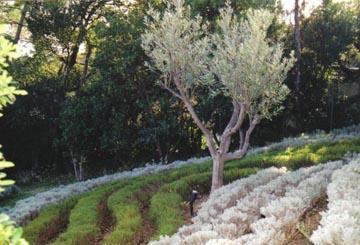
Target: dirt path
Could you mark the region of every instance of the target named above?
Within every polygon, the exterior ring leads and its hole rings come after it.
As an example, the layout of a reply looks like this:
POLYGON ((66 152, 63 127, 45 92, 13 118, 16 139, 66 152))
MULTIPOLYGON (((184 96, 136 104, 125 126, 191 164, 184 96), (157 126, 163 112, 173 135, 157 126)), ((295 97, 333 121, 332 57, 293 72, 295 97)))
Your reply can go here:
POLYGON ((150 200, 154 193, 159 189, 160 185, 160 183, 155 182, 157 183, 153 183, 149 184, 142 188, 138 191, 134 193, 133 198, 138 202, 140 206, 140 210, 142 218, 142 228, 140 232, 136 235, 136 239, 133 244, 136 245, 144 245, 149 243, 151 237, 155 234, 156 230, 156 226, 150 218, 149 216, 150 200))
POLYGON ((99 224, 101 232, 101 236, 97 237, 94 243, 95 245, 101 244, 102 240, 104 239, 105 235, 113 230, 115 224, 115 220, 111 213, 110 209, 108 207, 107 203, 109 196, 114 192, 110 192, 105 195, 100 202, 97 207, 100 218, 99 220, 99 224))
POLYGON ((44 245, 49 244, 55 241, 59 235, 67 229, 71 209, 67 210, 64 210, 60 212, 59 216, 55 219, 47 226, 45 230, 40 233, 39 236, 37 244, 40 245, 44 245))
POLYGON ((317 229, 318 226, 321 219, 321 214, 319 213, 327 209, 327 196, 322 196, 314 201, 309 209, 306 210, 302 216, 296 227, 293 227, 291 239, 291 241, 288 245, 310 245, 312 244, 308 239, 311 235, 313 231, 317 229))

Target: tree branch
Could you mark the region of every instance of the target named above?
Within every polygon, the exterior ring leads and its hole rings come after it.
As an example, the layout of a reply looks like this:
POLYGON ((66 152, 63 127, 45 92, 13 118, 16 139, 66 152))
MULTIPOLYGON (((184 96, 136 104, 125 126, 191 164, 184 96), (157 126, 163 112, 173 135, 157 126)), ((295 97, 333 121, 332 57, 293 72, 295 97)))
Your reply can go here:
POLYGON ((232 134, 239 130, 245 118, 246 112, 246 107, 244 104, 240 104, 236 102, 233 102, 234 108, 233 116, 236 115, 235 119, 232 117, 229 122, 221 137, 220 150, 220 154, 225 154, 229 150, 231 138, 232 134))
POLYGON ((167 90, 176 97, 182 100, 182 98, 179 93, 176 92, 164 83, 163 82, 159 82, 161 87, 162 87, 167 90))
POLYGON ((237 159, 243 157, 246 153, 249 147, 250 143, 249 144, 250 138, 250 137, 257 124, 260 122, 260 118, 257 114, 250 122, 250 125, 246 132, 243 144, 238 150, 232 153, 228 153, 224 155, 224 157, 226 161, 229 160, 237 159))
POLYGON ((186 94, 186 92, 181 85, 180 78, 179 80, 178 76, 174 76, 173 78, 176 86, 179 91, 180 95, 180 98, 184 103, 191 116, 196 124, 200 129, 206 137, 207 143, 210 153, 212 157, 215 157, 217 154, 215 143, 214 141, 215 141, 210 131, 202 122, 195 111, 195 110, 190 100, 186 94))
POLYGON ((240 109, 238 103, 237 104, 234 100, 232 103, 233 105, 233 109, 234 107, 232 115, 224 131, 228 130, 234 126, 238 117, 240 109))
POLYGON ((240 128, 239 133, 239 149, 241 149, 242 148, 244 144, 244 139, 245 141, 244 137, 244 133, 240 128))

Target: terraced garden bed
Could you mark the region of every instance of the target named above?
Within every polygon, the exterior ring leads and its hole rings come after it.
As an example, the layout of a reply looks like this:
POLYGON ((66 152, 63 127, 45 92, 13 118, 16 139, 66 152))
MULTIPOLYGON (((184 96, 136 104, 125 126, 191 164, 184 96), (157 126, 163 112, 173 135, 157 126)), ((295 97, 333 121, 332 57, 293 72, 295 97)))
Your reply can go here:
MULTIPOLYGON (((211 162, 205 162, 201 164, 193 165, 113 182, 97 188, 87 193, 61 203, 49 206, 41 211, 38 216, 27 224, 24 228, 25 238, 32 244, 146 244, 150 241, 158 239, 162 235, 170 235, 176 232, 180 227, 186 223, 184 204, 189 198, 192 189, 198 190, 201 195, 207 195, 210 189, 211 177, 211 162)), ((229 183, 237 179, 245 177, 255 173, 260 169, 275 166, 279 167, 284 166, 290 169, 296 169, 302 166, 309 166, 332 160, 340 159, 348 152, 360 152, 360 139, 356 138, 327 143, 320 143, 297 147, 270 151, 248 156, 241 160, 228 162, 225 168, 225 182, 229 183)))

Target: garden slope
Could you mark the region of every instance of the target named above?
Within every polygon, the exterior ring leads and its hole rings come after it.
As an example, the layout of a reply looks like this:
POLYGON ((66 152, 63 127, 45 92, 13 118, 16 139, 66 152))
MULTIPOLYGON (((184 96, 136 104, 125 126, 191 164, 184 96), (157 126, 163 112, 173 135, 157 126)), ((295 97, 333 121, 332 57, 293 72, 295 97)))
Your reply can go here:
POLYGON ((360 195, 360 155, 356 155, 340 161, 331 161, 323 164, 286 173, 274 178, 272 168, 263 170, 248 178, 242 179, 221 188, 210 195, 208 201, 204 203, 199 211, 198 216, 193 219, 193 224, 182 227, 177 233, 171 236, 162 236, 160 240, 150 244, 155 245, 183 245, 188 244, 199 245, 204 244, 249 245, 310 244, 310 240, 315 244, 360 244, 360 195), (317 218, 310 223, 305 221, 311 212, 322 219, 317 218), (324 211, 319 213, 319 209, 324 211))
MULTIPOLYGON (((210 157, 204 157, 202 158, 193 158, 186 161, 176 161, 168 165, 154 164, 152 165, 148 164, 144 167, 122 172, 104 176, 101 177, 63 186, 60 186, 44 192, 39 193, 31 197, 17 201, 14 207, 5 212, 17 223, 23 223, 27 218, 31 217, 38 212, 44 207, 52 203, 56 203, 69 198, 89 191, 98 186, 115 181, 128 178, 145 175, 166 170, 177 168, 188 165, 203 163, 211 160, 210 157)), ((360 137, 360 125, 356 125, 345 128, 334 130, 331 134, 317 133, 309 135, 305 135, 295 138, 287 138, 278 143, 274 143, 265 147, 254 148, 249 151, 248 156, 279 149, 283 149, 290 146, 292 147, 303 146, 310 143, 331 142, 337 141, 343 139, 348 139, 360 137)))
MULTIPOLYGON (((56 244, 141 244, 152 239, 156 239, 161 235, 172 235, 184 222, 184 213, 181 205, 183 201, 187 200, 192 189, 196 188, 201 194, 209 193, 211 180, 211 161, 203 164, 191 164, 182 167, 134 178, 130 178, 112 182, 85 194, 76 199, 77 203, 72 205, 66 225, 63 224, 60 231, 52 230, 53 237, 47 236, 50 224, 57 220, 63 208, 61 205, 51 205, 40 212, 39 216, 25 226, 25 237, 32 241, 31 244, 45 244, 38 241, 52 241, 56 240, 56 244), (107 204, 114 222, 113 226, 106 230, 106 234, 102 233, 101 211, 98 207, 107 204), (150 186, 155 186, 149 197, 139 202, 138 193, 150 186), (143 234, 144 224, 149 224, 148 221, 152 222, 151 226, 153 230, 151 233, 143 234), (49 211, 54 214, 52 219, 45 219, 43 214, 49 211), (148 206, 147 210, 142 210, 143 205, 148 206), (141 233, 142 238, 138 239, 141 233)), ((285 166, 290 169, 296 169, 303 166, 309 166, 328 161, 340 159, 348 152, 360 152, 360 138, 354 137, 333 142, 309 144, 304 146, 290 147, 283 150, 271 150, 258 154, 253 154, 241 160, 228 162, 225 167, 225 184, 240 179, 224 188, 228 188, 224 192, 233 194, 228 197, 216 197, 215 208, 207 207, 204 211, 211 211, 210 215, 214 218, 221 217, 222 212, 218 213, 210 210, 224 209, 230 210, 240 198, 252 203, 253 199, 246 199, 247 193, 240 190, 251 191, 265 195, 264 200, 272 200, 266 197, 266 189, 270 194, 275 188, 278 196, 284 196, 288 188, 297 186, 310 175, 322 171, 324 165, 320 165, 307 170, 307 174, 300 178, 292 175, 277 183, 272 183, 285 173, 283 169, 272 168, 261 171, 254 175, 260 168, 277 167, 285 166), (250 178, 238 179, 251 175, 250 178), (269 186, 262 191, 262 186, 269 186), (217 204, 221 200, 222 205, 217 204), (248 183, 243 185, 238 183, 248 183), (233 186, 238 188, 229 188, 233 186)), ((201 218, 204 212, 200 210, 197 220, 201 218)), ((240 226, 234 230, 249 230, 240 226)), ((263 202, 259 202, 256 206, 261 207, 263 202)), ((255 218, 258 211, 255 210, 255 218)))

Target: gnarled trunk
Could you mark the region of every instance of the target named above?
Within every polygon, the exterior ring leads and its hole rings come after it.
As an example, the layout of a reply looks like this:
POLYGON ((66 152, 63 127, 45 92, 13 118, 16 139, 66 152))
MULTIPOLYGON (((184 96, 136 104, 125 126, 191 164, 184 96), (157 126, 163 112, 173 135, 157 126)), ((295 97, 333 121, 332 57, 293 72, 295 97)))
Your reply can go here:
POLYGON ((223 177, 224 163, 225 163, 224 159, 220 156, 215 156, 217 157, 213 158, 213 166, 212 181, 211 192, 212 192, 217 189, 223 185, 223 177))

